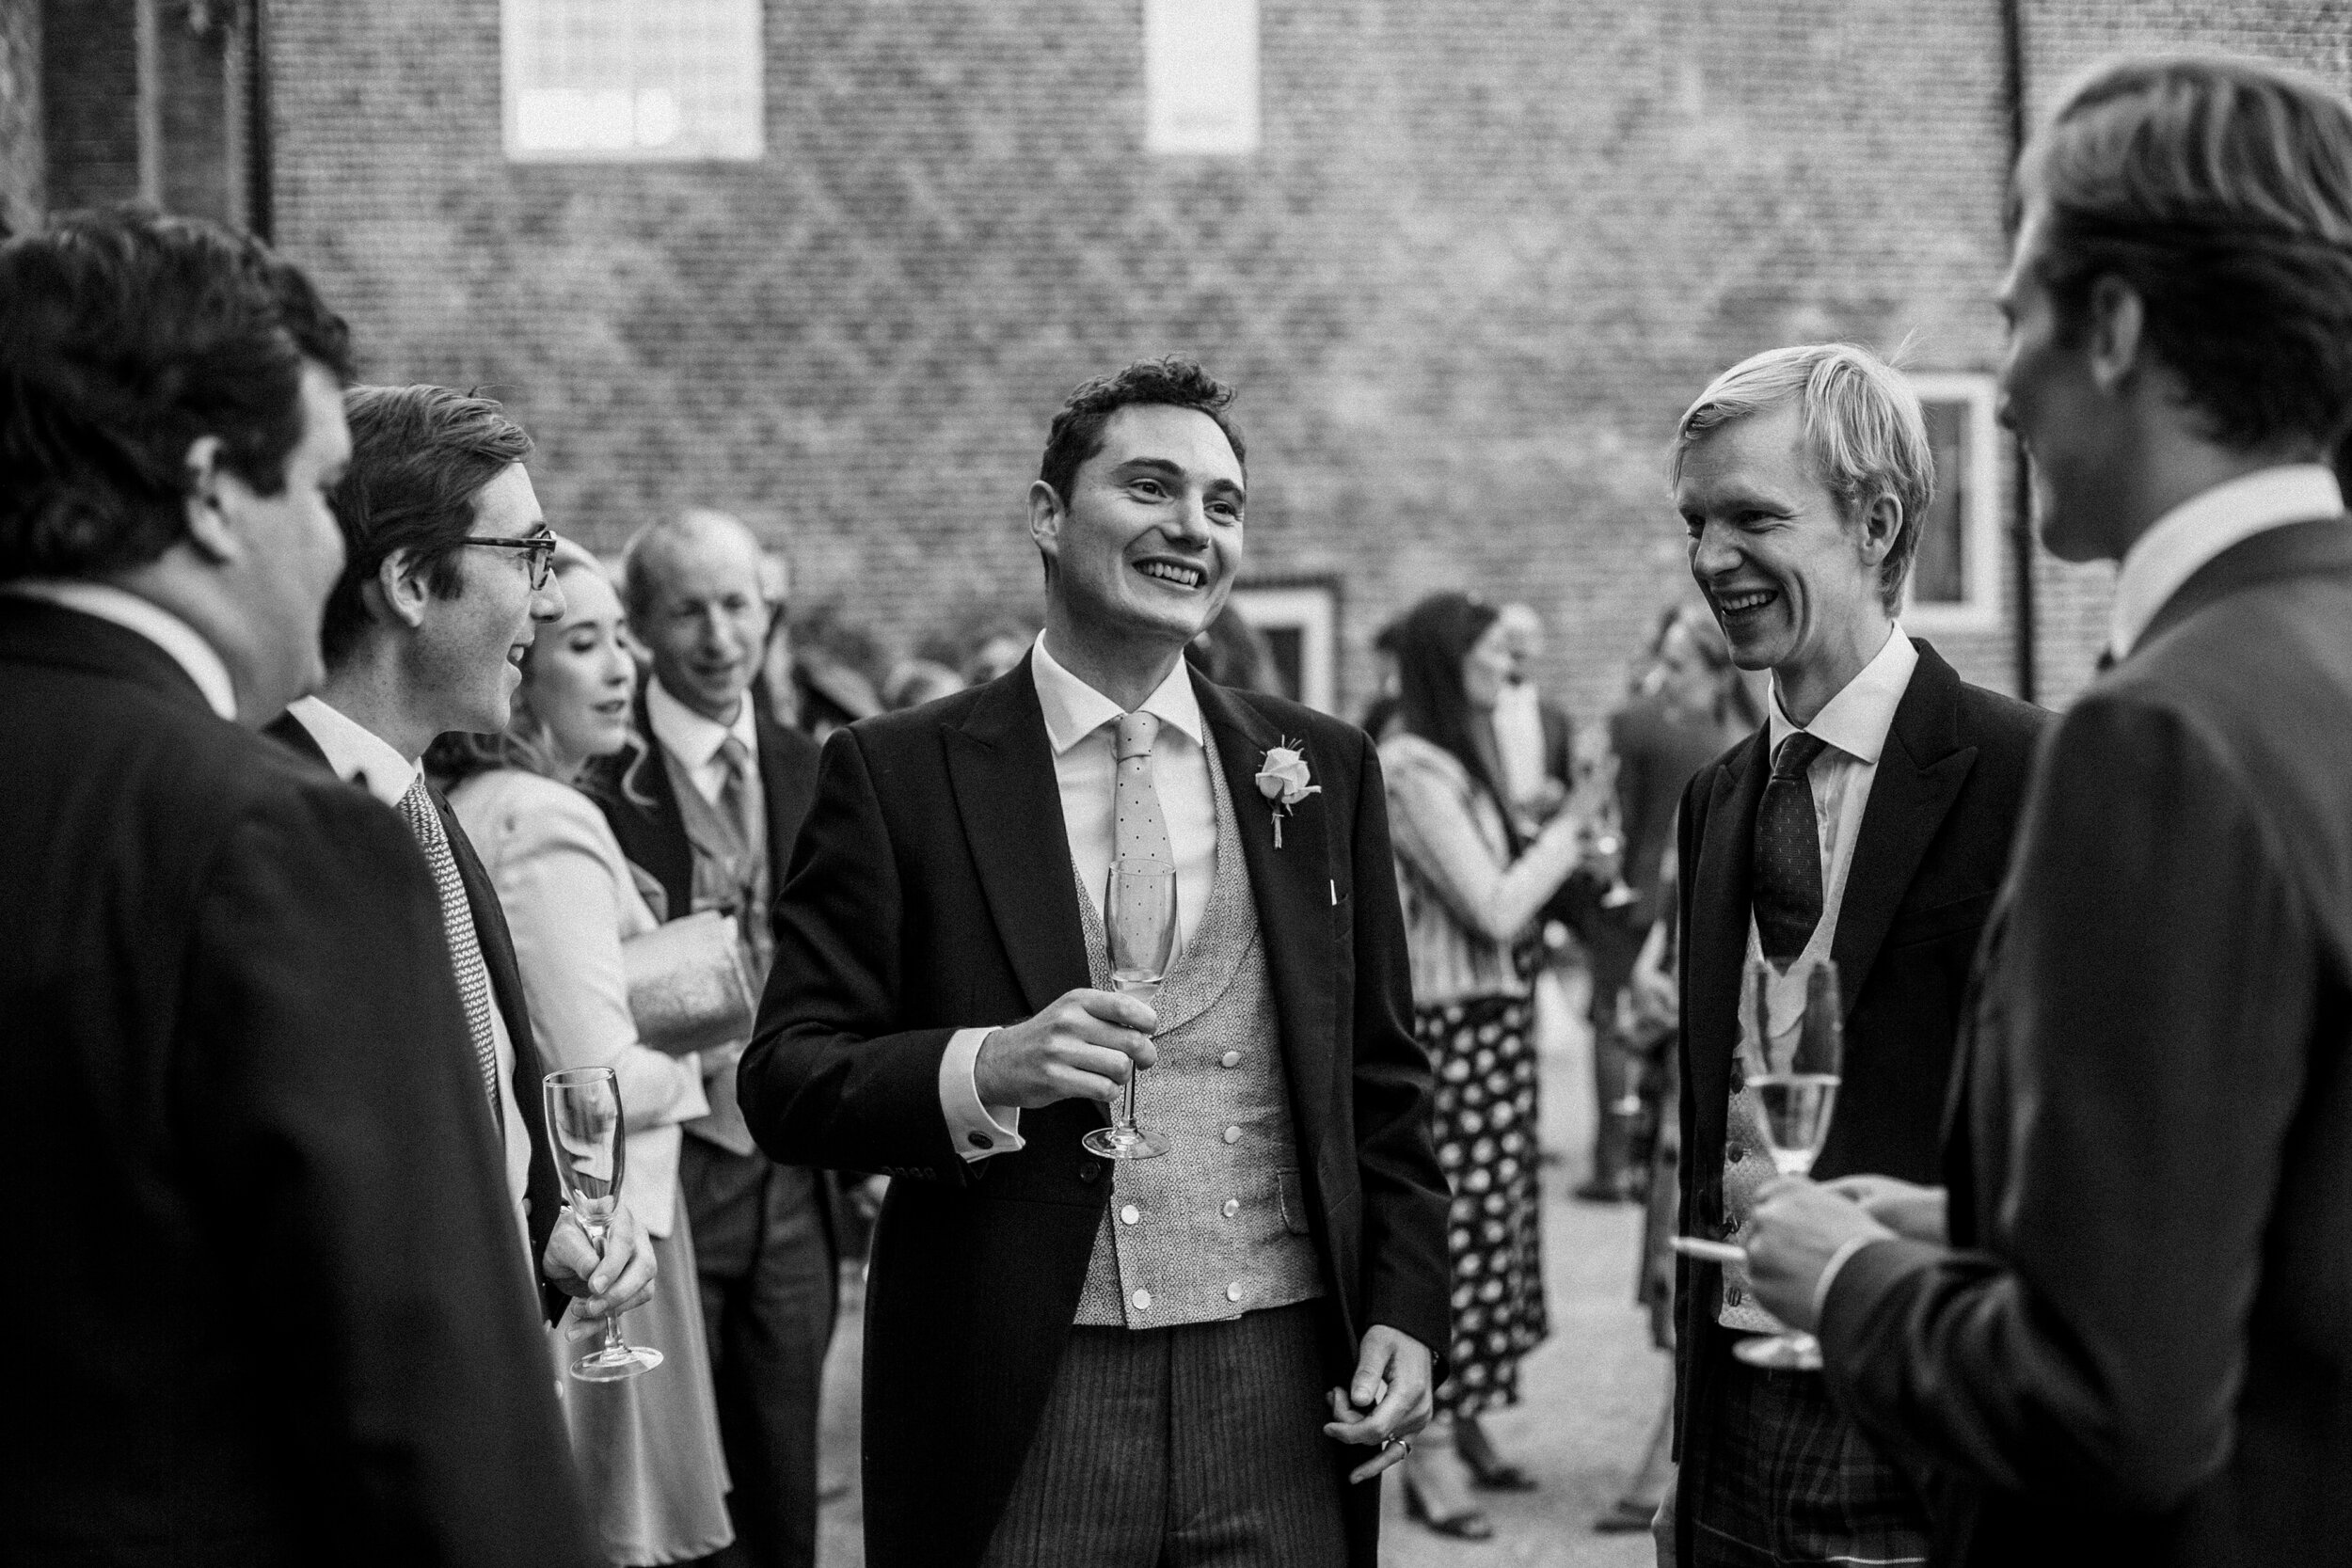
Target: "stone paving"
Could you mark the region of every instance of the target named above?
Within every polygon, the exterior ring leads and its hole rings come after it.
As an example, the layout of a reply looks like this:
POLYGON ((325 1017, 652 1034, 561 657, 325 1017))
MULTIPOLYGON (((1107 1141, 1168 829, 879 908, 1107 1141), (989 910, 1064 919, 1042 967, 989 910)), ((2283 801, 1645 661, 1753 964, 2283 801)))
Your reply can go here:
MULTIPOLYGON (((1404 1518, 1400 1486, 1386 1485, 1382 1568, 1642 1568, 1654 1560, 1647 1536, 1596 1535, 1591 1522, 1618 1495, 1664 1395, 1667 1361, 1648 1344, 1645 1319, 1629 1299, 1639 1214, 1631 1207, 1599 1208, 1573 1202, 1566 1195, 1582 1174, 1577 1151, 1588 1145, 1591 1111, 1584 1034, 1568 1022, 1581 1008, 1556 991, 1546 999, 1543 1061, 1545 1144, 1563 1157, 1547 1167, 1545 1239, 1552 1337, 1522 1365, 1522 1404, 1486 1419, 1499 1447, 1539 1479, 1537 1492, 1483 1497, 1497 1529, 1493 1541, 1474 1544, 1440 1538, 1404 1518)), ((828 1370, 820 1568, 863 1568, 861 1499, 858 1495, 856 1384, 862 1329, 853 1280, 828 1370)))

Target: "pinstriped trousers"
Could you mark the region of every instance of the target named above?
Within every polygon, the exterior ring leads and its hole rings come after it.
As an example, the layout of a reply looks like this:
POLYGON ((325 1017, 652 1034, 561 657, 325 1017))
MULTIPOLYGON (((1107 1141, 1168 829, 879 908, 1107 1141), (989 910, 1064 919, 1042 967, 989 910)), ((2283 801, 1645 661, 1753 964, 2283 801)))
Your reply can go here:
POLYGON ((1346 1553, 1342 1507, 1350 1465, 1369 1455, 1330 1441, 1319 1430, 1327 1418, 1312 1302, 1224 1322, 1154 1330, 1073 1327, 1039 1429, 984 1560, 984 1568, 1344 1568, 1346 1553))

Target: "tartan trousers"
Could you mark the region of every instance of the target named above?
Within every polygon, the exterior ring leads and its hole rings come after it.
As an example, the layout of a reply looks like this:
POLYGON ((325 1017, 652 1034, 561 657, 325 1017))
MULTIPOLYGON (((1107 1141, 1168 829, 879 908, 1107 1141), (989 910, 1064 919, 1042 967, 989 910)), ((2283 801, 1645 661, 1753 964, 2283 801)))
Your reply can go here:
POLYGON ((1931 1527, 1915 1485, 1832 1402, 1820 1373, 1754 1369, 1730 1354, 1733 1333, 1715 1328, 1700 1353, 1709 1358, 1707 1397, 1686 1431, 1679 1485, 1686 1493, 1689 1528, 1683 1560, 1693 1568, 1788 1568, 1818 1563, 1879 1568, 1926 1563, 1931 1527))

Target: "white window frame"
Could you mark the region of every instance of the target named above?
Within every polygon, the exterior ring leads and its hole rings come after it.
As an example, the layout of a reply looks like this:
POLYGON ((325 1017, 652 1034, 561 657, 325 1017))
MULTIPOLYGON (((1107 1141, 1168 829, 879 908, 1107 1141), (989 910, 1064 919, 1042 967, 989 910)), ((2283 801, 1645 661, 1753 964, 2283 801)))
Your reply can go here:
POLYGON ((1263 103, 1260 0, 1143 0, 1145 89, 1144 142, 1147 152, 1163 155, 1248 156, 1261 150, 1263 103))
MULTIPOLYGON (((747 11, 749 43, 727 56, 749 73, 750 122, 744 135, 723 142, 681 136, 672 144, 643 146, 634 141, 599 146, 527 146, 523 136, 523 99, 534 85, 526 80, 527 28, 551 0, 500 0, 503 156, 512 164, 612 164, 753 162, 765 155, 765 20, 759 0, 733 0, 747 11)), ((677 88, 640 81, 632 85, 608 84, 593 88, 541 87, 541 91, 587 93, 598 99, 617 101, 618 107, 635 118, 642 135, 644 116, 657 111, 667 116, 678 116, 677 88)), ((628 0, 633 17, 653 18, 669 8, 673 0, 628 0)), ((624 49, 633 58, 639 51, 624 49)))
MULTIPOLYGON (((1930 603, 1916 600, 1907 581, 1901 618, 1907 628, 1930 633, 1989 632, 2001 628, 2004 545, 1998 482, 1998 437, 1994 377, 1985 372, 1920 372, 1908 375, 1910 385, 1922 401, 1964 405, 1968 467, 1964 476, 1960 524, 1963 536, 1963 597, 1958 602, 1930 603)), ((1947 481, 1939 474, 1939 487, 1947 481)))
POLYGON ((1235 585, 1230 600, 1253 628, 1264 633, 1277 628, 1298 630, 1301 642, 1300 689, 1296 697, 1306 705, 1327 714, 1337 714, 1337 644, 1340 610, 1338 584, 1330 578, 1235 585))

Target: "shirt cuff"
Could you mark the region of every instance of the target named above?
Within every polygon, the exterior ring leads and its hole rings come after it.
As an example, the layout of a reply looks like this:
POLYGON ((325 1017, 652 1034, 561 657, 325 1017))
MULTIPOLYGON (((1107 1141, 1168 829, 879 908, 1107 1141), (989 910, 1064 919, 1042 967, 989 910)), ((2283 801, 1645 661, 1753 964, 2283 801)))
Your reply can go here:
POLYGON ((1812 1292, 1813 1314, 1817 1328, 1823 1320, 1827 1302, 1836 1279, 1848 1261, 1864 1248, 1877 1242, 1894 1239, 1887 1234, 1850 1238, 1835 1251, 1817 1280, 1812 1292))
POLYGON ((981 1045, 995 1030, 992 1028, 966 1028, 954 1033, 943 1056, 939 1075, 939 1095, 948 1131, 961 1159, 973 1164, 994 1155, 1019 1150, 1025 1144, 1018 1132, 1019 1107, 993 1107, 983 1104, 977 1090, 976 1061, 981 1045))

